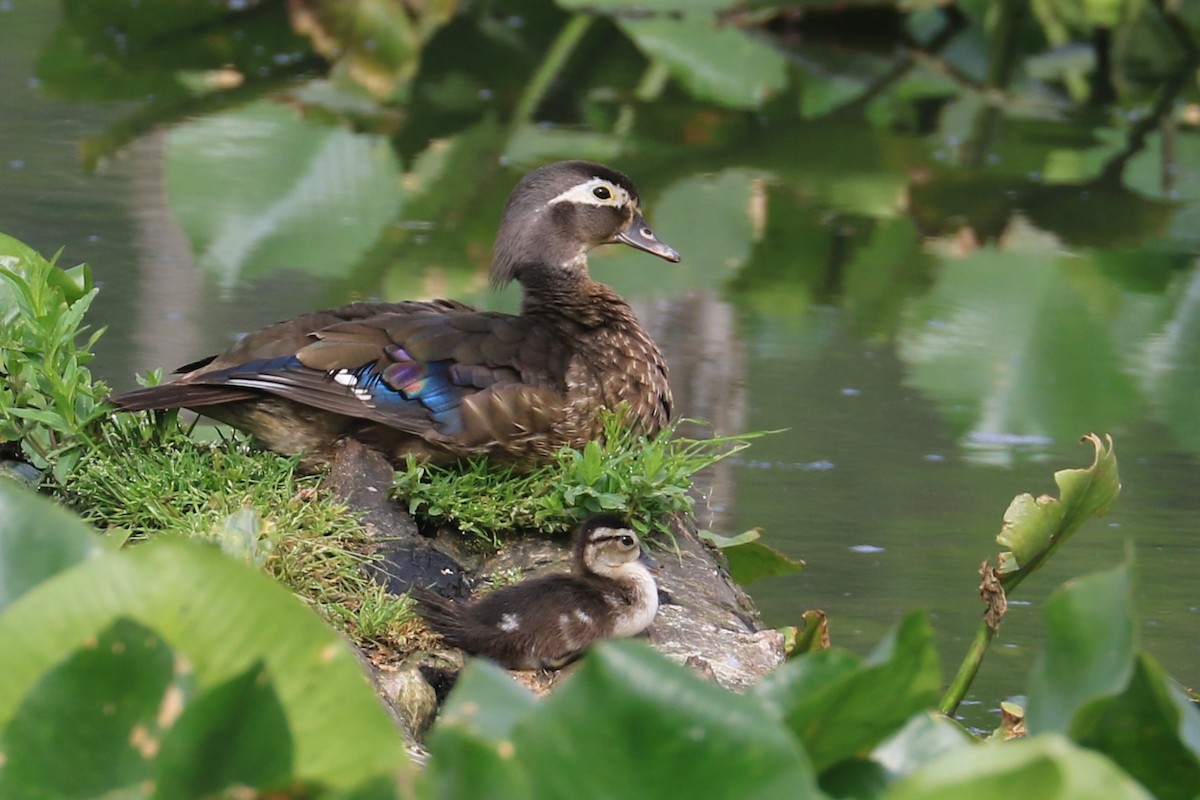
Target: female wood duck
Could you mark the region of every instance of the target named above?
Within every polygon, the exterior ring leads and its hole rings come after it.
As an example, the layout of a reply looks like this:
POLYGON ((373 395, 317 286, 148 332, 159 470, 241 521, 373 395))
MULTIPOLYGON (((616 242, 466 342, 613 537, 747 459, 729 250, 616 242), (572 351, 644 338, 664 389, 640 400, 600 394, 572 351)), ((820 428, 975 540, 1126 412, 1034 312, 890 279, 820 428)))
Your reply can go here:
POLYGON ((649 568, 642 562, 639 538, 624 520, 608 514, 592 516, 581 525, 573 550, 573 573, 552 574, 505 587, 467 603, 454 603, 428 591, 413 589, 419 614, 451 645, 494 660, 511 669, 558 669, 580 655, 590 645, 601 638, 633 636, 647 629, 658 611, 658 589, 649 568))
POLYGON ((544 166, 523 177, 508 199, 494 249, 490 280, 495 288, 517 279, 525 291, 520 315, 482 311, 454 301, 359 303, 301 316, 252 333, 227 352, 181 367, 176 381, 123 394, 110 401, 125 411, 186 407, 249 432, 270 449, 287 455, 304 454, 308 465, 332 459, 336 441, 350 436, 374 447, 398 464, 411 454, 443 464, 479 453, 507 462, 538 462, 565 444, 578 448, 602 435, 596 412, 628 403, 632 423, 653 436, 668 423, 672 404, 664 358, 624 300, 588 275, 587 252, 598 245, 620 242, 673 262, 681 260, 677 251, 658 240, 643 218, 636 189, 625 175, 597 164, 573 160, 544 166))

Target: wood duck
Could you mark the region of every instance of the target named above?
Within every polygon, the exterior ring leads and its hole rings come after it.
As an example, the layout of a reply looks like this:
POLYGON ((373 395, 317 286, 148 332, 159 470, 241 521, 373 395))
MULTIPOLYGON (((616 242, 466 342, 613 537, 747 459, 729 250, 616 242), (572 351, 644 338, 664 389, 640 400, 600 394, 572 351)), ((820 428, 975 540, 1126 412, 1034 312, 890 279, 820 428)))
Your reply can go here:
POLYGON ((639 537, 622 518, 606 514, 589 517, 580 527, 573 549, 573 572, 542 576, 500 589, 466 603, 455 603, 426 590, 412 590, 419 614, 450 644, 474 655, 488 657, 511 669, 558 669, 571 661, 601 638, 634 636, 648 628, 658 611, 658 589, 648 566, 642 562, 639 537))
POLYGON ((652 437, 670 421, 671 397, 665 360, 624 299, 589 276, 587 252, 598 245, 620 242, 677 263, 679 253, 658 239, 643 218, 636 189, 627 176, 598 164, 572 160, 544 166, 525 175, 508 198, 494 248, 490 280, 495 288, 517 279, 525 291, 520 315, 482 311, 452 300, 352 304, 280 322, 246 337, 225 353, 182 366, 175 381, 122 394, 110 401, 125 411, 186 407, 251 433, 268 448, 287 455, 303 454, 308 466, 332 459, 336 442, 349 436, 382 451, 396 465, 411 454, 440 464, 479 454, 515 464, 543 461, 564 444, 578 448, 602 435, 597 411, 628 403, 632 423, 652 437))

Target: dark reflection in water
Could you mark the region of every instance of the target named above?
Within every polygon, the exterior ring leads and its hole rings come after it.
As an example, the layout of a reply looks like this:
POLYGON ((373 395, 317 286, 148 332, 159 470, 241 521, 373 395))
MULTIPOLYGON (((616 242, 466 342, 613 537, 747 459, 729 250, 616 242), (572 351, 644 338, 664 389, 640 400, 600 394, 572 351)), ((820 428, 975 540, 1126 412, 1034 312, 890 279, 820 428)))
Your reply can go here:
MULTIPOLYGON (((810 607, 829 612, 833 642, 865 653, 907 609, 929 609, 949 674, 980 620, 976 569, 991 554, 1005 507, 1017 492, 1054 493, 1053 470, 1089 465, 1093 453, 1075 439, 1089 430, 1114 434, 1125 490, 1109 517, 1092 521, 1033 579, 1021 586, 965 713, 972 724, 990 728, 995 702, 1023 691, 1041 637, 1040 603, 1063 580, 1119 563, 1132 545, 1143 642, 1180 681, 1200 683, 1195 565, 1200 562, 1200 424, 1194 387, 1200 386, 1200 273, 1194 256, 1200 211, 1200 134, 1186 128, 1134 155, 1077 124, 1015 121, 991 140, 990 171, 955 167, 960 140, 950 133, 919 137, 866 126, 858 118, 754 120, 709 113, 712 129, 741 127, 719 146, 656 158, 635 152, 611 159, 641 182, 647 211, 659 234, 685 254, 681 266, 661 265, 633 252, 596 254, 593 273, 629 297, 667 355, 681 415, 710 419, 717 433, 786 428, 716 469, 697 508, 700 522, 726 534, 762 526, 768 543, 809 563, 805 572, 752 585, 768 624, 792 624, 810 607), (1057 166, 1062 172, 1048 181, 1029 177, 1057 166), (1159 181, 1170 154, 1170 191, 1159 181), (1079 165, 1106 161, 1120 172, 1079 165)), ((488 249, 504 196, 524 167, 538 160, 595 153, 573 131, 534 130, 500 159, 495 128, 483 122, 400 163, 373 140, 292 112, 287 102, 259 100, 222 111, 219 127, 191 119, 141 135, 93 174, 80 170, 79 143, 124 116, 128 105, 54 101, 32 79, 36 49, 57 18, 53 6, 18 2, 1 14, 14 43, 0 48, 0 72, 20 78, 1 97, 0 171, 5 186, 0 229, 49 254, 64 246, 63 263, 91 262, 102 287, 91 318, 106 327, 94 370, 117 389, 130 388, 136 371, 175 366, 228 346, 238 334, 287 316, 361 297, 449 296, 511 310, 515 297, 485 292, 488 249), (398 212, 380 225, 352 192, 367 164, 386 174, 398 212), (342 266, 281 249, 327 224, 356 255, 342 266), (248 165, 211 186, 211 170, 240 158, 248 165), (246 208, 270 178, 280 180, 281 195, 246 208), (285 154, 278 176, 265 173, 278 149, 285 154)))

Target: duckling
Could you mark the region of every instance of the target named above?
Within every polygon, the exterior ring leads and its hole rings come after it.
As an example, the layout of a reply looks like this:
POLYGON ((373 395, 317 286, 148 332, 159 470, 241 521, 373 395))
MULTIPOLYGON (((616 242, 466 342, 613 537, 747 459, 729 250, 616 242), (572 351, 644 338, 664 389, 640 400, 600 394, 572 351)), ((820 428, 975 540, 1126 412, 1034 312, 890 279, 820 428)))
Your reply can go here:
POLYGON ((590 516, 579 528, 573 551, 573 572, 542 576, 500 589, 466 603, 454 603, 428 591, 413 589, 418 612, 450 644, 474 655, 488 657, 511 669, 558 669, 578 657, 589 645, 602 638, 635 636, 645 630, 656 616, 659 601, 657 586, 649 568, 642 562, 639 538, 625 521, 611 514, 590 516))
POLYGON ((643 218, 636 186, 624 174, 594 163, 568 160, 534 169, 519 182, 508 198, 494 248, 490 283, 497 288, 515 279, 524 289, 520 315, 482 311, 452 300, 352 304, 279 322, 246 337, 228 351, 181 367, 175 381, 125 393, 110 400, 121 411, 186 407, 249 432, 266 447, 286 455, 301 455, 306 467, 332 460, 337 442, 351 437, 383 452, 397 466, 410 455, 443 464, 483 453, 498 461, 527 465, 545 461, 564 444, 578 448, 603 435, 597 412, 627 404, 631 423, 652 437, 669 423, 672 401, 666 361, 627 303, 608 287, 590 279, 586 254, 596 246, 619 242, 676 263, 680 254, 657 238, 643 218))

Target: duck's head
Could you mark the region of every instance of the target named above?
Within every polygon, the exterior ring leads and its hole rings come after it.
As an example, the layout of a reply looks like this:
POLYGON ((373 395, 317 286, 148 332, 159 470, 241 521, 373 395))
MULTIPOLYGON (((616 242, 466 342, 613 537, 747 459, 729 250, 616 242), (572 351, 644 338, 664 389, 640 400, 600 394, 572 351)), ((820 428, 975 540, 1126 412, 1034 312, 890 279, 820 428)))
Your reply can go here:
POLYGON ((520 181, 509 196, 497 236, 491 273, 492 285, 500 286, 516 278, 528 287, 541 281, 561 281, 571 276, 587 277, 587 252, 598 245, 620 242, 673 262, 681 260, 678 252, 658 239, 643 218, 636 188, 625 175, 601 165, 583 161, 568 161, 550 164, 533 170, 520 181))
POLYGON ((575 544, 576 568, 605 577, 617 578, 633 569, 641 569, 641 547, 639 537, 626 521, 614 515, 603 514, 590 517, 581 525, 575 544))

